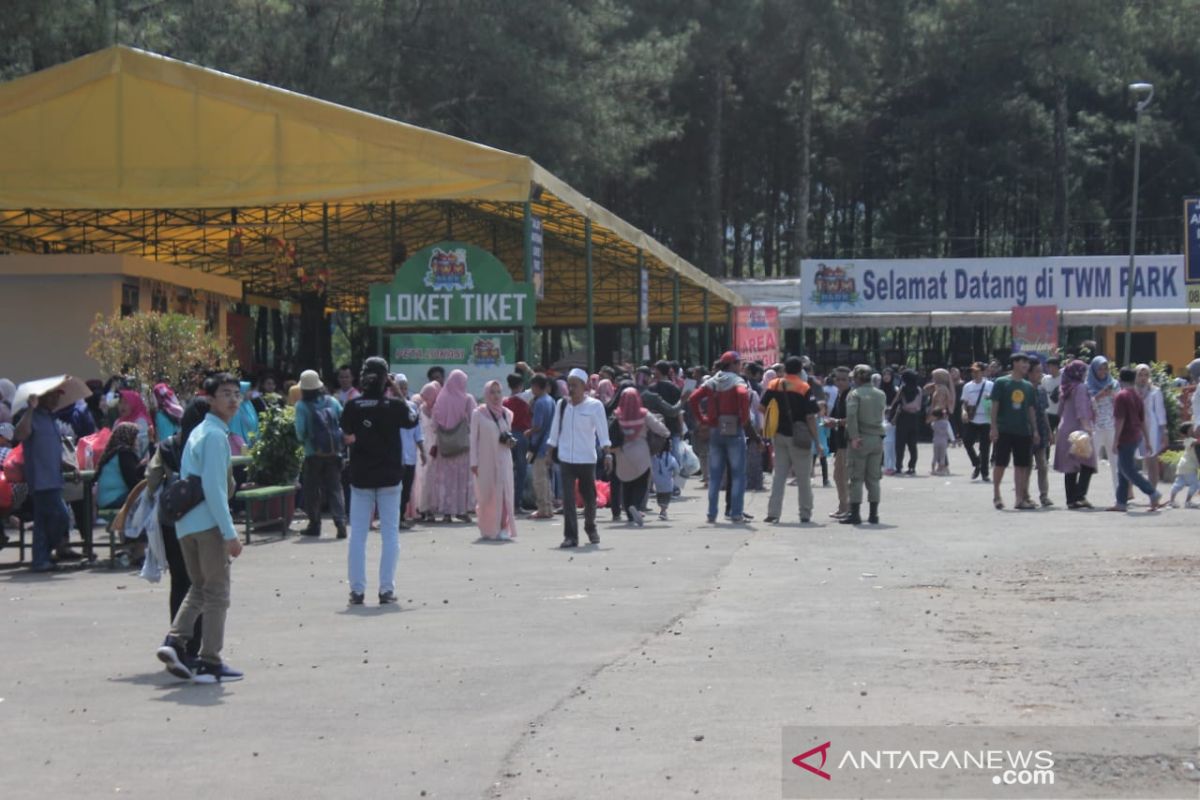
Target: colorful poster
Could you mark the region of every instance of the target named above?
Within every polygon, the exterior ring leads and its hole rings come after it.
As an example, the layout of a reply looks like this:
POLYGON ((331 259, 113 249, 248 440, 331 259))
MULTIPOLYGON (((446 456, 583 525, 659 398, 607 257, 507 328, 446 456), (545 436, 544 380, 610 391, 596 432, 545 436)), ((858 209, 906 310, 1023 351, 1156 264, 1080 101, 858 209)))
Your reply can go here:
POLYGON ((744 306, 735 308, 735 335, 734 348, 745 363, 757 361, 768 367, 780 361, 780 324, 777 306, 744 306))
POLYGON ((375 327, 400 328, 518 328, 535 322, 535 303, 533 287, 528 284, 514 282, 506 267, 489 252, 461 242, 443 242, 419 251, 400 267, 390 284, 374 284, 369 287, 369 324, 375 327))
MULTIPOLYGON (((1131 275, 1127 256, 1026 258, 853 260, 805 260, 802 265, 801 294, 806 314, 934 312, 1006 311, 1015 306, 1052 305, 1065 310, 1124 310, 1131 275)), ((1179 309, 1187 307, 1184 258, 1179 255, 1137 256, 1132 277, 1135 309, 1179 309)))
POLYGON ((461 369, 467 374, 470 392, 478 398, 482 395, 484 386, 490 380, 499 380, 505 394, 508 394, 506 379, 514 370, 516 347, 515 334, 393 334, 389 340, 389 362, 393 372, 404 373, 409 381, 410 393, 416 394, 427 381, 426 374, 431 366, 442 366, 447 374, 454 369, 461 369))
POLYGON ((1011 317, 1013 352, 1035 353, 1044 360, 1058 349, 1058 308, 1052 305, 1043 306, 1016 306, 1011 309, 1011 317))

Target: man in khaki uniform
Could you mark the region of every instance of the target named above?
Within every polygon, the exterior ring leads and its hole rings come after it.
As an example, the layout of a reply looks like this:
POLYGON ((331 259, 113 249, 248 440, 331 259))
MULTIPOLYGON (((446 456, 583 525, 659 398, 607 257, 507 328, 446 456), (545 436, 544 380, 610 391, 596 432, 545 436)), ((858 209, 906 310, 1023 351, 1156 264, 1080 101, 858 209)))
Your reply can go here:
POLYGON ((850 391, 847 400, 846 428, 849 448, 850 514, 841 524, 862 524, 860 513, 864 481, 866 482, 870 507, 868 523, 879 524, 878 508, 881 497, 880 483, 882 470, 884 427, 883 418, 886 402, 886 395, 871 384, 871 367, 860 364, 853 369, 855 388, 850 391))

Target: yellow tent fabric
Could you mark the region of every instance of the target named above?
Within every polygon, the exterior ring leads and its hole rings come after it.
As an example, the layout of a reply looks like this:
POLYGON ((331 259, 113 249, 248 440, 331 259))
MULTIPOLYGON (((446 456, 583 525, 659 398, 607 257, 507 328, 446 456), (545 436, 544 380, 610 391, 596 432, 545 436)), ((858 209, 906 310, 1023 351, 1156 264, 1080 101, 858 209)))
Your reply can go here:
POLYGON ((631 267, 641 250, 649 270, 674 272, 727 305, 741 305, 741 298, 646 234, 597 205, 528 158, 342 106, 143 51, 118 45, 0 86, 0 209, 221 209, 327 203, 458 201, 509 204, 533 201, 534 209, 547 215, 547 235, 579 236, 586 218, 592 221, 594 242, 631 267))

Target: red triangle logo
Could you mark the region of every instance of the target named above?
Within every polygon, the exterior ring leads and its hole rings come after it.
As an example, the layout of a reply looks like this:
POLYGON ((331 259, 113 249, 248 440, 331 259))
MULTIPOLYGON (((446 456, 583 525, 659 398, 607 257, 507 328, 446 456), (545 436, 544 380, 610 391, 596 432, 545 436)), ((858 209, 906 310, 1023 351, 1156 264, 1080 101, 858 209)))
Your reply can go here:
POLYGON ((825 765, 827 758, 827 752, 832 743, 828 741, 823 744, 817 746, 799 755, 792 759, 792 763, 826 780, 831 780, 831 775, 822 769, 825 765), (819 767, 815 767, 805 762, 806 759, 820 752, 820 763, 819 767))

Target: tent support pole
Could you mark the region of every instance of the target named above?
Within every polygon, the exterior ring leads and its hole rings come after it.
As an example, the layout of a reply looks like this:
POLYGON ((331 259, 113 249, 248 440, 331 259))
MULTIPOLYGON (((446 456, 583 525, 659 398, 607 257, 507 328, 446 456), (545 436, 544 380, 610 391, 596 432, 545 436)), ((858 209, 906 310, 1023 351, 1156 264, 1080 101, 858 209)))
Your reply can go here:
POLYGON ((672 360, 676 361, 680 361, 681 350, 680 335, 680 280, 678 272, 674 273, 672 291, 672 331, 671 335, 672 341, 672 360))
MULTIPOLYGON (((532 235, 533 223, 531 203, 527 200, 524 204, 523 235, 524 249, 524 280, 527 285, 532 285, 533 281, 532 246, 532 235)), ((533 363, 538 360, 534 358, 533 328, 528 314, 523 325, 522 348, 522 359, 527 363, 533 363)))
POLYGON ((701 364, 706 370, 711 363, 710 356, 710 334, 709 311, 709 291, 705 288, 702 295, 703 303, 703 332, 700 350, 701 354, 701 364))
POLYGON ((593 255, 592 222, 589 217, 585 222, 585 263, 586 279, 585 283, 586 299, 586 329, 587 367, 589 374, 593 374, 596 368, 595 326, 594 313, 593 276, 593 255))

